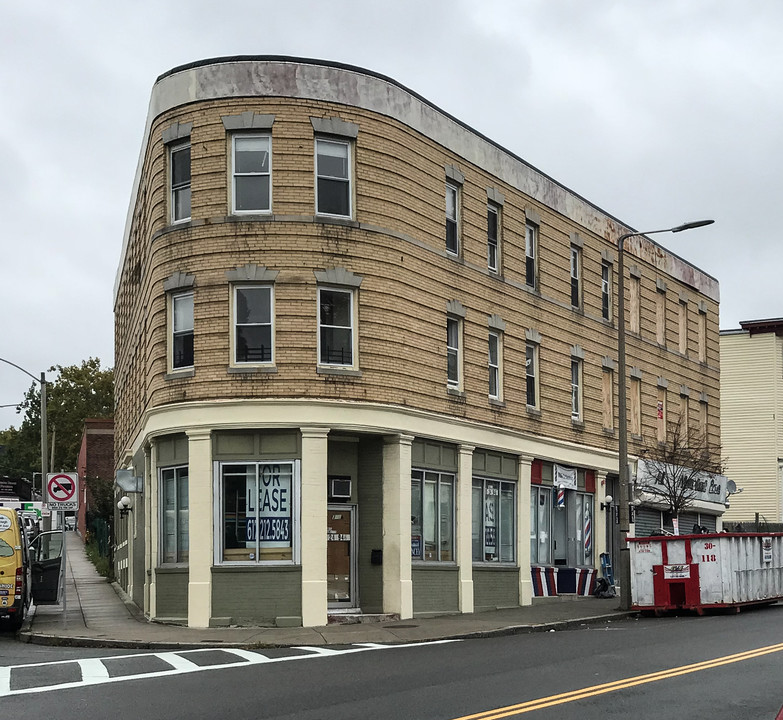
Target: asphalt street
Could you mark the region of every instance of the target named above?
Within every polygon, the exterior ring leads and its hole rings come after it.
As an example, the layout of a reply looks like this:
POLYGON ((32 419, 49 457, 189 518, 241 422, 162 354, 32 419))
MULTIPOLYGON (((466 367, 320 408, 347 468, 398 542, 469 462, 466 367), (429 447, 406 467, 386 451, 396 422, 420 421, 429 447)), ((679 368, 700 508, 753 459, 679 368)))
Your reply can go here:
POLYGON ((479 714, 474 720, 528 716, 545 719, 662 718, 728 720, 774 718, 783 700, 783 605, 731 615, 683 616, 626 620, 555 632, 410 645, 356 645, 248 650, 218 649, 159 652, 25 646, 6 637, 0 639, 0 703, 9 716, 134 719, 265 718, 280 720, 368 720, 453 720, 479 714))

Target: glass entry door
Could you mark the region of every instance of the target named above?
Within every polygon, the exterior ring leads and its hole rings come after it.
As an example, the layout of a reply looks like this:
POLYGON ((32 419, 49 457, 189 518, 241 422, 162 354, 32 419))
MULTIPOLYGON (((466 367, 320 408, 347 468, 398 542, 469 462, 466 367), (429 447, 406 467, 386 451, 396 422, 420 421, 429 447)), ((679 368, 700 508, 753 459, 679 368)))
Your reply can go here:
POLYGON ((327 586, 328 604, 330 609, 357 607, 355 587, 355 506, 347 505, 329 505, 327 516, 327 586))

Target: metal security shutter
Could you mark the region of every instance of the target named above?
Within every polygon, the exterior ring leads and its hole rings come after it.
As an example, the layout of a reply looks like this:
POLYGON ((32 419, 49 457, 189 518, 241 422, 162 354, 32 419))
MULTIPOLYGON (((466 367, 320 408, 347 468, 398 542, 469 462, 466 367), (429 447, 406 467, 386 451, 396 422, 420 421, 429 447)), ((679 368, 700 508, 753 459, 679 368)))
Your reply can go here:
POLYGON ((693 526, 699 524, 697 513, 682 512, 679 516, 679 530, 680 534, 689 534, 693 533, 693 526))
POLYGON ((651 533, 661 528, 661 515, 660 511, 642 506, 636 507, 635 527, 635 537, 646 537, 651 535, 651 533))
POLYGON ((700 524, 706 527, 709 532, 716 532, 716 523, 717 517, 713 515, 707 514, 700 514, 700 524))

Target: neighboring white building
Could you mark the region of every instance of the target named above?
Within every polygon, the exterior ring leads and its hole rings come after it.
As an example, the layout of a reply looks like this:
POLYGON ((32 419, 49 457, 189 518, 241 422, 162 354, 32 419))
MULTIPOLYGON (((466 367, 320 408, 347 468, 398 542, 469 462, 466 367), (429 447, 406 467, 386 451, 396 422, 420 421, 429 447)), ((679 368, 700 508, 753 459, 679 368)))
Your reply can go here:
POLYGON ((723 516, 726 521, 754 521, 758 512, 760 519, 770 522, 783 522, 783 318, 740 322, 741 329, 720 332, 720 355, 721 431, 723 455, 727 460, 727 474, 743 492, 730 496, 730 507, 723 516))

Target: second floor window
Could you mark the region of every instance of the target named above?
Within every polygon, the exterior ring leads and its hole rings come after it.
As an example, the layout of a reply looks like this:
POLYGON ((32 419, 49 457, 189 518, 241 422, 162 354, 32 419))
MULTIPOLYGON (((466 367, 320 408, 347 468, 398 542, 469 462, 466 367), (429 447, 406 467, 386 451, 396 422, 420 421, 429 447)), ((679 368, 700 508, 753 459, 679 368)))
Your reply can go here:
POLYGON ((499 210, 496 205, 490 204, 487 209, 487 245, 488 269, 494 272, 499 272, 499 210))
POLYGON ((459 190, 457 186, 447 182, 446 189, 446 246, 447 252, 455 255, 459 254, 458 210, 459 190))
POLYGON ((317 213, 321 214, 346 217, 351 217, 350 145, 347 141, 316 139, 316 201, 317 213))
POLYGON ((326 365, 352 366, 354 362, 353 355, 353 292, 349 290, 342 290, 327 288, 319 288, 318 292, 319 300, 319 364, 326 365))
POLYGON ((192 367, 194 363, 194 297, 192 293, 185 293, 172 296, 172 370, 192 367))
POLYGON ((234 354, 236 363, 271 363, 273 359, 272 296, 272 288, 268 286, 243 286, 234 288, 235 306, 234 311, 235 323, 234 354))
POLYGON ((191 216, 191 147, 189 143, 173 146, 170 151, 170 188, 171 222, 178 222, 189 220, 191 216))
POLYGON ((537 346, 529 342, 526 346, 526 406, 533 408, 537 408, 538 404, 537 381, 537 346))
POLYGON ((497 400, 501 400, 501 346, 499 333, 489 332, 488 355, 489 381, 489 398, 497 400))
POLYGON ((267 212, 271 209, 270 196, 270 181, 271 177, 270 148, 271 138, 268 136, 238 135, 233 137, 233 211, 237 213, 267 212))
POLYGON ((457 389, 459 388, 461 383, 460 370, 460 320, 453 317, 447 317, 447 380, 448 386, 457 389))
POLYGON ((571 365, 571 400, 572 404, 571 415, 573 420, 582 420, 582 404, 581 381, 582 368, 580 360, 572 360, 571 365))

